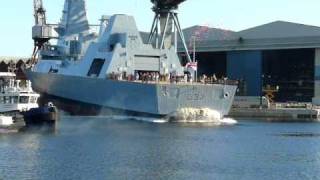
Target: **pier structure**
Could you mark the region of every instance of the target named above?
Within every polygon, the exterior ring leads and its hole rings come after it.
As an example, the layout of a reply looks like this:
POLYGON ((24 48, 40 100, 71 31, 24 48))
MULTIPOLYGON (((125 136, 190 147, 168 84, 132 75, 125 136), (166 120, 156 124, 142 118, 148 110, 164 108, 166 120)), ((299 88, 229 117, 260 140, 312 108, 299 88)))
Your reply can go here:
POLYGON ((229 114, 229 118, 230 117, 238 119, 240 118, 251 119, 260 119, 265 121, 266 120, 272 122, 319 122, 320 116, 320 108, 312 105, 311 103, 306 104, 300 103, 295 104, 289 103, 276 103, 271 106, 272 107, 266 108, 232 108, 232 109, 229 114))

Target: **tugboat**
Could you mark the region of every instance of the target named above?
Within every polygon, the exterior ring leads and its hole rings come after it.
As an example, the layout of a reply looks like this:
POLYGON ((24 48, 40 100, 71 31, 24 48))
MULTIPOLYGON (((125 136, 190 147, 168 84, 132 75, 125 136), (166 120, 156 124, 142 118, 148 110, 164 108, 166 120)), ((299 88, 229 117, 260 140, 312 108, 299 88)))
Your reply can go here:
POLYGON ((16 132, 22 129, 26 125, 24 121, 23 115, 20 113, 23 112, 28 111, 33 108, 38 108, 37 100, 40 95, 32 90, 31 86, 31 82, 27 80, 27 81, 16 80, 16 75, 12 72, 0 72, 0 132, 16 132))
POLYGON ((44 124, 54 124, 58 117, 58 111, 56 107, 51 103, 50 103, 40 108, 37 102, 40 94, 34 92, 31 86, 31 82, 28 80, 23 81, 16 79, 16 74, 12 72, 0 72, 0 133, 17 132, 21 130, 25 127, 44 124))
POLYGON ((32 108, 28 111, 26 111, 22 113, 27 126, 33 125, 31 126, 48 125, 54 125, 58 119, 58 111, 56 107, 56 106, 52 105, 54 104, 50 102, 48 104, 42 107, 34 108, 32 108))

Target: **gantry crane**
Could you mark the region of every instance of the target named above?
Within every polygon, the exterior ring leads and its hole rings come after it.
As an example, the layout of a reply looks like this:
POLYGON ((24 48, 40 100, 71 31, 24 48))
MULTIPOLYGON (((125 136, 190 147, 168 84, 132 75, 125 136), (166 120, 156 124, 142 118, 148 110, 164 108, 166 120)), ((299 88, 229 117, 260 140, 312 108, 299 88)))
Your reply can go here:
POLYGON ((43 5, 42 0, 35 0, 33 1, 34 5, 34 10, 35 24, 32 28, 32 37, 34 41, 34 48, 32 58, 32 64, 36 59, 36 57, 39 50, 42 49, 45 44, 48 43, 52 36, 52 27, 46 23, 46 12, 43 5))
POLYGON ((188 62, 191 62, 191 60, 185 40, 185 38, 181 28, 177 13, 175 10, 177 10, 179 5, 180 4, 187 0, 151 0, 151 1, 154 5, 152 10, 156 13, 155 14, 148 40, 148 43, 153 44, 155 39, 155 45, 157 48, 164 49, 168 49, 171 47, 172 43, 172 35, 174 31, 175 37, 174 36, 175 41, 174 44, 177 49, 177 34, 178 34, 180 38, 187 57, 188 62), (160 38, 161 36, 160 42, 158 36, 160 31, 160 38))

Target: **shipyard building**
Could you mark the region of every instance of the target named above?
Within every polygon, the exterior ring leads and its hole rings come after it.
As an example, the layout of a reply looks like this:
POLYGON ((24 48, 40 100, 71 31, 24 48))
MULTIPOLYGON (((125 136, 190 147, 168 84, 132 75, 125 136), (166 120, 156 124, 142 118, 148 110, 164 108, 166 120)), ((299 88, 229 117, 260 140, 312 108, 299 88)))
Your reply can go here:
MULTIPOLYGON (((239 90, 238 94, 246 96, 260 96, 267 93, 271 94, 274 101, 279 102, 286 102, 290 101, 297 102, 311 102, 313 99, 316 104, 320 104, 320 27, 311 26, 281 21, 278 21, 237 32, 226 30, 210 28, 202 26, 196 26, 188 28, 184 30, 189 50, 192 50, 195 43, 196 55, 198 62, 198 75, 206 74, 208 77, 214 74, 218 77, 226 77, 240 81, 239 90)), ((177 49, 182 51, 182 46, 177 49)), ((184 58, 183 54, 180 55, 184 58)))

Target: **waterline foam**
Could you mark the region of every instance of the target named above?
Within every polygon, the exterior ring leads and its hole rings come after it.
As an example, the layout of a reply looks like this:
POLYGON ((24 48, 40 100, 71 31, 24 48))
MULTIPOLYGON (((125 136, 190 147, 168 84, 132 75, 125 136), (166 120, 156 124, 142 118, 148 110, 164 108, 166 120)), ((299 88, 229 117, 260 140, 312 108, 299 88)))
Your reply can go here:
POLYGON ((233 119, 229 118, 223 118, 223 117, 218 111, 207 108, 182 108, 177 111, 169 116, 169 121, 174 122, 196 123, 211 123, 219 125, 232 125, 237 124, 237 121, 233 119))

